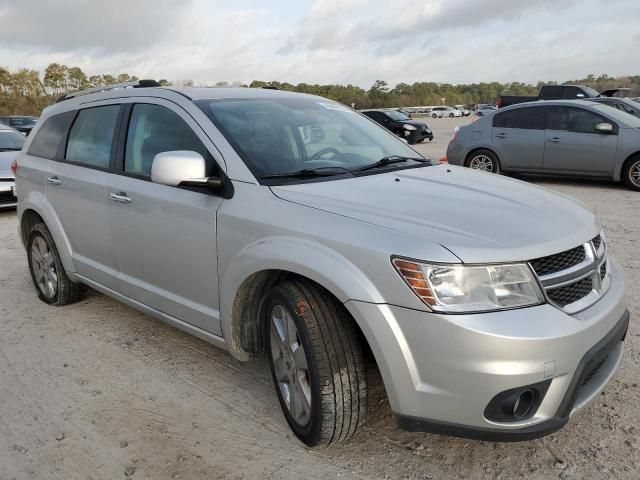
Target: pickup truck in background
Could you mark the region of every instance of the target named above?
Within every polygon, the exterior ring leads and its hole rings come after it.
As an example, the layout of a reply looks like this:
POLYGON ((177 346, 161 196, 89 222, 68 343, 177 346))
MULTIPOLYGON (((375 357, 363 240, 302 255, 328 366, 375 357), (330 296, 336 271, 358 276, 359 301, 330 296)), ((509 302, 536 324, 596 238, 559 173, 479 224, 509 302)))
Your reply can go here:
POLYGON ((496 100, 497 107, 500 108, 516 104, 541 100, 557 100, 580 99, 603 97, 612 97, 617 93, 626 89, 619 88, 606 90, 600 93, 590 87, 581 85, 546 85, 541 87, 538 96, 521 96, 499 95, 496 100))

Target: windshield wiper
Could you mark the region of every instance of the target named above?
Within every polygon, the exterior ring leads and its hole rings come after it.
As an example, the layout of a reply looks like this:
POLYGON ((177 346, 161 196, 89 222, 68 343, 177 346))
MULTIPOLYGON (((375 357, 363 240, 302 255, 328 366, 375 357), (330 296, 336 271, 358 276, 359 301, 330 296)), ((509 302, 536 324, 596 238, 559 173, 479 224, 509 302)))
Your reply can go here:
POLYGON ((371 164, 351 170, 354 172, 361 172, 381 167, 392 164, 399 163, 403 163, 412 160, 421 163, 431 163, 430 160, 424 158, 418 157, 410 157, 395 155, 390 155, 383 158, 371 164))
POLYGON ((308 168, 288 172, 270 173, 259 176, 262 179, 288 178, 292 177, 320 177, 338 175, 344 173, 351 173, 351 170, 343 167, 335 166, 326 166, 328 167, 308 168))

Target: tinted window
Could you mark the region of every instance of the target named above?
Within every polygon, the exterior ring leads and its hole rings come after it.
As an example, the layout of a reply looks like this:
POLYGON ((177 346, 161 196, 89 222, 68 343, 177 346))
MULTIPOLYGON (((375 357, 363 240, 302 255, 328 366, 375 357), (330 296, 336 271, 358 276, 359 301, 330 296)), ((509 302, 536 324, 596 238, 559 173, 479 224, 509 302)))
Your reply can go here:
POLYGON ((52 116, 46 120, 42 126, 38 130, 29 147, 28 154, 49 159, 54 159, 58 150, 59 145, 65 136, 70 123, 75 113, 76 112, 72 111, 52 116))
POLYGON ((606 122, 610 123, 606 118, 587 110, 577 108, 557 106, 559 107, 547 107, 547 128, 551 130, 561 130, 579 133, 595 133, 595 126, 599 123, 606 122))
POLYGON ((156 154, 164 152, 180 150, 194 151, 199 153, 206 159, 208 155, 208 151, 193 131, 180 116, 167 108, 161 106, 148 104, 136 104, 133 109, 128 129, 125 159, 125 172, 150 177, 152 163, 156 154))
POLYGON ((389 117, 394 120, 398 121, 402 121, 409 120, 409 118, 405 115, 397 111, 388 111, 384 114, 388 117, 389 117))
POLYGON ((70 161, 107 169, 109 166, 116 122, 120 107, 119 105, 108 105, 110 106, 88 108, 80 111, 70 131, 65 158, 70 161))
POLYGON ((562 99, 563 95, 564 87, 560 86, 546 86, 542 88, 541 94, 541 98, 546 99, 562 99))
POLYGON ((530 107, 504 111, 493 116, 493 126, 501 128, 534 129, 543 130, 544 128, 544 110, 540 107, 530 107))
POLYGON ((15 131, 11 130, 0 129, 0 151, 13 150, 20 150, 25 142, 25 136, 15 131))

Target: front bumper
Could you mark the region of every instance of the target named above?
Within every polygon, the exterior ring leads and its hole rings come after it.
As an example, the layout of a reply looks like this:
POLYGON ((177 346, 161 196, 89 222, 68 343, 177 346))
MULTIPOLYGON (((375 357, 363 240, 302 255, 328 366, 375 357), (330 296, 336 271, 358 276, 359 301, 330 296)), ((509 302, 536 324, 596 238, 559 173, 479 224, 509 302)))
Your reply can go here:
POLYGON ((4 179, 0 179, 0 210, 4 209, 13 208, 17 207, 17 199, 15 193, 15 183, 13 180, 9 181, 5 181, 4 179))
POLYGON ((572 414, 584 407, 605 387, 619 365, 623 351, 623 340, 628 324, 628 314, 624 301, 624 281, 621 267, 610 257, 611 287, 595 305, 574 315, 568 315, 549 305, 475 315, 446 315, 418 311, 395 306, 350 301, 345 304, 362 329, 370 344, 383 377, 390 404, 400 427, 411 430, 424 430, 474 438, 500 440, 525 440, 546 435, 562 427, 572 414), (549 387, 533 415, 523 421, 505 422, 490 421, 485 416, 485 408, 496 395, 507 390, 550 380, 549 387))

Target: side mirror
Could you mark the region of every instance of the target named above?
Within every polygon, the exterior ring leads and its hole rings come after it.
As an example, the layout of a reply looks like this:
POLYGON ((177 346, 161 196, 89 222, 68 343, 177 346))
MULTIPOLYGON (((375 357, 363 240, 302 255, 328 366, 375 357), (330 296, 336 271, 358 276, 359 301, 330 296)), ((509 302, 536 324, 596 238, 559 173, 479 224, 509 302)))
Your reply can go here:
POLYGON ((155 183, 171 186, 182 186, 203 187, 215 189, 223 187, 223 183, 221 179, 216 177, 206 177, 206 164, 204 159, 201 154, 193 151, 170 151, 157 154, 153 159, 151 173, 151 180, 155 183))
POLYGON ((603 123, 598 123, 595 127, 595 131, 599 133, 606 134, 610 134, 614 132, 614 129, 612 124, 605 122, 601 122, 603 123))

